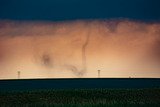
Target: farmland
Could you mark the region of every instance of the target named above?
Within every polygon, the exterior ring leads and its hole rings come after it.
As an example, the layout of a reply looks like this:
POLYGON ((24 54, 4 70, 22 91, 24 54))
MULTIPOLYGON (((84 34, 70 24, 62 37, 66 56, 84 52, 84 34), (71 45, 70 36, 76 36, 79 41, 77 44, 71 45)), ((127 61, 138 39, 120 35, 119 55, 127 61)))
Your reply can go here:
POLYGON ((1 80, 0 83, 0 107, 36 107, 72 107, 82 107, 80 106, 87 107, 125 107, 159 107, 160 105, 160 79, 152 78, 81 78, 75 79, 71 78, 73 79, 30 79, 8 80, 1 80))
POLYGON ((152 107, 156 107, 160 106, 160 89, 158 88, 154 88, 150 89, 151 88, 147 89, 59 89, 53 90, 55 89, 47 90, 17 91, 13 91, 1 92, 0 95, 0 103, 2 107, 11 106, 19 106, 32 107, 36 106, 40 107, 44 106, 67 107, 83 106, 86 107, 90 106, 99 107, 103 106, 114 107, 121 107, 126 106, 133 107, 131 106, 138 107, 145 107, 147 106, 152 107))

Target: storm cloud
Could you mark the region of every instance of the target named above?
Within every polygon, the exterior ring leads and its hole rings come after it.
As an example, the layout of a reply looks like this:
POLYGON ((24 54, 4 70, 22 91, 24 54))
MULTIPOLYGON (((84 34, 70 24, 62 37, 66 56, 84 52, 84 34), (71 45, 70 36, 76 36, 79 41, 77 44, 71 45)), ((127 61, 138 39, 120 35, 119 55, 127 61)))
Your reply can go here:
POLYGON ((28 21, 23 21, 1 20, 0 23, 0 79, 13 78, 17 78, 17 71, 21 71, 21 78, 64 78, 87 77, 97 77, 97 70, 101 69, 101 77, 160 77, 160 23, 156 22, 149 23, 145 22, 128 20, 124 20, 88 20, 66 21, 62 22, 28 21))

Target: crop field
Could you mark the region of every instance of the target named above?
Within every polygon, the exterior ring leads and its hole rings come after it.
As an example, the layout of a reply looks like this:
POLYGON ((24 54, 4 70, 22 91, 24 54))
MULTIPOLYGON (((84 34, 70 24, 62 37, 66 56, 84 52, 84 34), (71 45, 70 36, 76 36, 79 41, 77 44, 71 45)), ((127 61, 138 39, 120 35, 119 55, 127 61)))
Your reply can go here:
POLYGON ((0 92, 0 106, 3 107, 22 107, 20 106, 29 107, 78 107, 82 107, 80 106, 87 107, 160 107, 160 88, 149 88, 145 89, 52 89, 32 90, 25 90, 19 91, 21 90, 15 91, 6 91, 0 92))
POLYGON ((27 79, 5 80, 1 80, 0 83, 0 107, 160 107, 160 79, 158 78, 75 78, 67 79, 63 78, 65 79, 27 79))

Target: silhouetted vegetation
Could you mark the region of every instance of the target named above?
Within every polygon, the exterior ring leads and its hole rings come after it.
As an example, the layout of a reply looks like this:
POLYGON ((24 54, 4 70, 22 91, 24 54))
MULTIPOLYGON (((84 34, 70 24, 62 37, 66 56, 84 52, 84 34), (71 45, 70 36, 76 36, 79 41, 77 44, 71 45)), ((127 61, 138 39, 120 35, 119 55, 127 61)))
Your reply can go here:
POLYGON ((82 107, 80 106, 88 107, 92 106, 93 107, 107 107, 105 106, 112 107, 129 107, 147 107, 145 106, 152 107, 160 107, 160 89, 158 88, 152 89, 154 88, 150 89, 78 89, 50 90, 44 90, 16 91, 12 91, 0 92, 0 105, 1 107, 10 106, 19 106, 32 107, 36 106, 40 107, 44 106, 51 107, 55 106, 58 107, 82 107))

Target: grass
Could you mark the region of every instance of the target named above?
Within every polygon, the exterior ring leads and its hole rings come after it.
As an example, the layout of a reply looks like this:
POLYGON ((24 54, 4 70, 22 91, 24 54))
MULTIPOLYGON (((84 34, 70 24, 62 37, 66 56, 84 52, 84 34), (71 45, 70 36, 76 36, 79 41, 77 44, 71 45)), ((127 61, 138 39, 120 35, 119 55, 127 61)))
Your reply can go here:
POLYGON ((12 91, 0 92, 0 106, 3 107, 8 107, 12 106, 19 107, 23 106, 26 107, 82 107, 80 106, 87 107, 136 107, 160 107, 160 88, 154 88, 150 89, 70 89, 52 90, 40 90, 20 91, 12 91))

